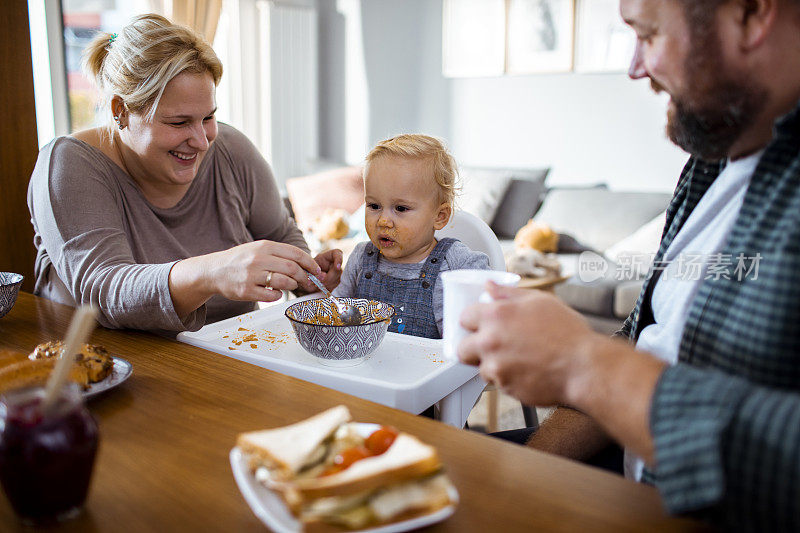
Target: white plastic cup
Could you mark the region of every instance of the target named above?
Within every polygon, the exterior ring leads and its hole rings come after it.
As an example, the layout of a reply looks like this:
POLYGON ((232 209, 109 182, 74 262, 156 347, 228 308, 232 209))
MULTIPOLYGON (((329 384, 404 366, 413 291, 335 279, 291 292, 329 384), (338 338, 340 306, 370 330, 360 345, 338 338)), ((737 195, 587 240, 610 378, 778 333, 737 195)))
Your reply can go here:
POLYGON ((520 279, 519 275, 508 272, 489 270, 454 270, 442 272, 441 277, 443 285, 444 298, 443 311, 443 331, 444 357, 450 360, 458 360, 457 352, 458 344, 469 334, 460 324, 460 317, 465 308, 475 303, 493 301, 485 289, 487 282, 491 281, 499 285, 510 286, 516 286, 520 279))

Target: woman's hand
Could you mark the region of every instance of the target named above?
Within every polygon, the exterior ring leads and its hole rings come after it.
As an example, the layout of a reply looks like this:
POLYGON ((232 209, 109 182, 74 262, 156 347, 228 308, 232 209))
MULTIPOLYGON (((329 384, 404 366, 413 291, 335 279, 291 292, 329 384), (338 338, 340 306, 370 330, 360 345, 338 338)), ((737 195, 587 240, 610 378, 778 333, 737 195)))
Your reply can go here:
POLYGON ((312 257, 301 249, 290 244, 261 240, 240 245, 227 250, 187 259, 176 263, 170 273, 170 291, 176 311, 182 318, 199 307, 215 294, 219 294, 231 300, 256 301, 274 301, 280 298, 283 290, 311 290, 313 286, 307 277, 306 271, 322 276, 322 269, 312 257))
POLYGON ((296 246, 283 243, 261 240, 237 246, 228 250, 209 255, 215 256, 213 275, 218 293, 232 300, 265 301, 274 301, 280 297, 283 290, 293 291, 299 288, 310 290, 313 286, 307 278, 307 271, 317 275, 321 274, 321 269, 311 256, 296 246), (266 281, 269 275, 269 287, 266 281))

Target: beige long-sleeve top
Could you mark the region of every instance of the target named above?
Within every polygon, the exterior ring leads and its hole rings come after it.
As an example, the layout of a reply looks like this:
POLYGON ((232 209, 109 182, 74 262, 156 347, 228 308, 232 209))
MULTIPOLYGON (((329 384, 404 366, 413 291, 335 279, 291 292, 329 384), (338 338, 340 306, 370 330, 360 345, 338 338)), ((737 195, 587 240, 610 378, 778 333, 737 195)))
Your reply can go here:
POLYGON ((196 330, 204 324, 253 310, 254 303, 232 301, 216 295, 182 321, 176 313, 170 294, 168 281, 171 268, 179 260, 225 249, 258 239, 284 242, 308 250, 302 235, 283 204, 269 165, 245 136, 230 126, 220 124, 218 136, 200 165, 197 175, 184 197, 173 208, 161 209, 149 203, 131 177, 99 150, 73 137, 58 137, 41 150, 28 188, 28 203, 35 232, 34 244, 37 248, 35 294, 69 305, 91 303, 99 307, 101 324, 108 327, 167 331, 196 330))

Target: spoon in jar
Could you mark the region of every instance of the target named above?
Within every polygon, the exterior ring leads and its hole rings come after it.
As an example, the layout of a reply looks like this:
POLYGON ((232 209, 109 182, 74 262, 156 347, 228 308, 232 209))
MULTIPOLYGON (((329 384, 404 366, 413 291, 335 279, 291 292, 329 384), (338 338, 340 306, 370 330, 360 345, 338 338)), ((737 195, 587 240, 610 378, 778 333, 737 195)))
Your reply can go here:
POLYGON ((85 305, 77 309, 73 314, 66 336, 63 349, 46 384, 45 395, 42 404, 42 412, 47 413, 53 408, 61 389, 68 379, 70 369, 75 361, 75 354, 79 353, 83 345, 96 325, 97 310, 91 306, 85 305))
POLYGON ((312 282, 322 291, 324 295, 332 300, 339 314, 339 317, 344 325, 349 326, 355 326, 363 323, 363 317, 361 311, 355 306, 343 302, 334 297, 331 293, 322 283, 317 277, 310 273, 308 273, 308 279, 312 282))

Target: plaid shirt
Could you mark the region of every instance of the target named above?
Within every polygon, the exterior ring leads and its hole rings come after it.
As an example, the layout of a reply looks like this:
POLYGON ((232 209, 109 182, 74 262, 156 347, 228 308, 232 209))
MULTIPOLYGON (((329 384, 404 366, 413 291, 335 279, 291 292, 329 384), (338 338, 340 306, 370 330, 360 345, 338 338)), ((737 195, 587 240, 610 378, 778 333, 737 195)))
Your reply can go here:
MULTIPOLYGON (((665 370, 657 385, 650 409, 650 423, 655 445, 656 471, 645 471, 644 480, 654 483, 671 513, 692 513, 728 528, 753 531, 800 531, 800 106, 776 122, 773 139, 766 148, 753 175, 740 212, 722 252, 731 264, 710 278, 706 276, 690 309, 680 343, 678 364, 665 370), (746 258, 758 257, 757 271, 743 277, 735 271, 739 254, 746 258)), ((652 323, 651 294, 660 273, 659 261, 707 189, 722 170, 724 163, 709 163, 693 158, 685 166, 667 213, 667 221, 655 262, 634 309, 618 334, 635 341, 643 328, 652 323)))

